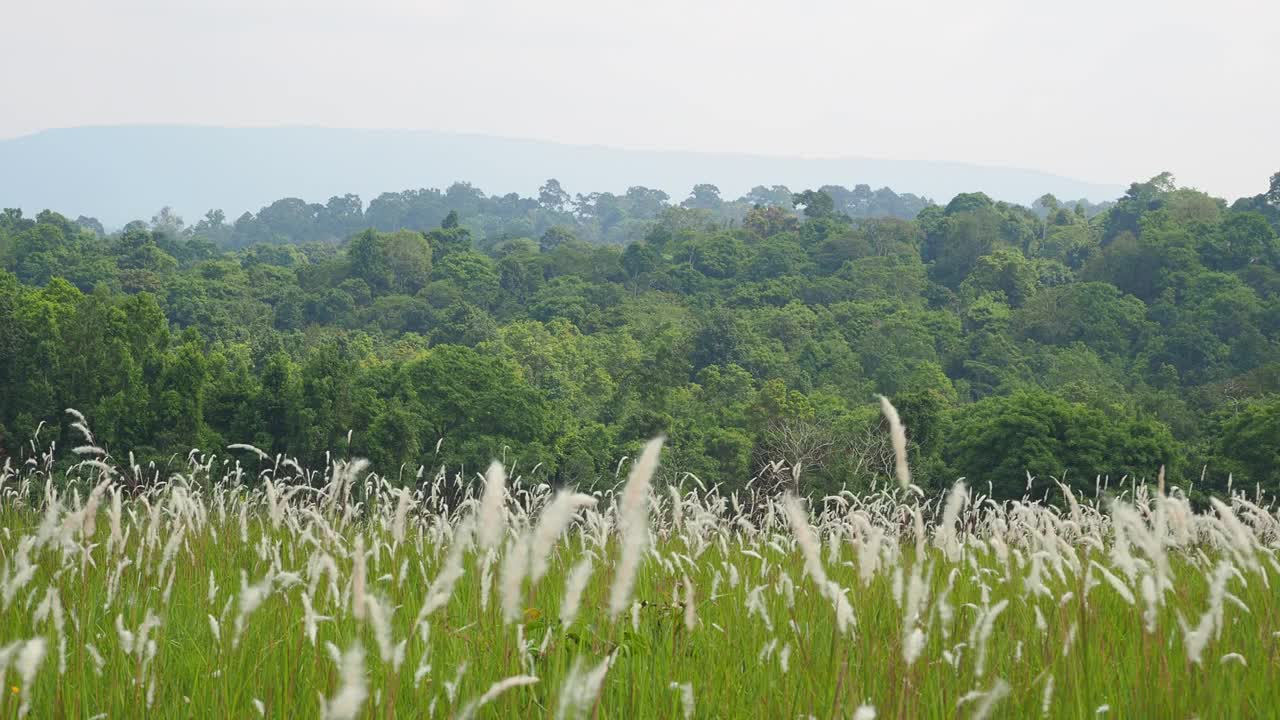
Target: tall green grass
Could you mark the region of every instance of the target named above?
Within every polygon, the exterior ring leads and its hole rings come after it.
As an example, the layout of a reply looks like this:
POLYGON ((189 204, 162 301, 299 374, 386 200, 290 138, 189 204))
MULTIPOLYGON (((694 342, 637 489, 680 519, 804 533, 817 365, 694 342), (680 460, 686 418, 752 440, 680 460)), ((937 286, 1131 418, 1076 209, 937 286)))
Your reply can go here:
POLYGON ((614 491, 601 492, 554 545, 546 575, 537 584, 504 582, 507 557, 553 499, 551 488, 499 482, 497 506, 475 496, 486 483, 438 475, 421 483, 407 496, 357 466, 338 464, 319 477, 273 463, 257 477, 195 454, 171 480, 132 495, 111 460, 80 465, 54 483, 39 467, 5 471, 0 518, 4 603, 0 623, 8 656, 0 716, 17 717, 25 701, 29 717, 259 717, 315 718, 344 687, 336 653, 362 646, 367 694, 355 707, 360 717, 453 717, 472 709, 478 717, 850 717, 873 708, 880 718, 1019 717, 1262 717, 1279 708, 1276 544, 1280 529, 1275 512, 1240 497, 1207 513, 1195 513, 1183 498, 1142 487, 1106 509, 1093 504, 991 503, 960 487, 952 507, 899 490, 816 499, 796 528, 775 496, 759 487, 729 498, 695 483, 650 493, 644 467, 639 533, 619 532, 614 491), (633 590, 616 620, 609 613, 624 537, 641 552, 633 590), (571 569, 589 553, 595 560, 578 615, 570 626, 558 620, 571 569), (417 622, 430 590, 460 542, 463 573, 444 604, 417 622), (45 638, 48 650, 24 691, 16 659, 32 638, 45 638), (356 537, 366 547, 365 618, 354 617, 356 537), (813 532, 826 587, 818 587, 797 543, 797 530, 813 532), (117 625, 136 635, 149 616, 154 647, 127 653, 117 625), (521 675, 531 678, 477 708, 473 706, 496 682, 521 675), (83 509, 95 486, 103 488, 91 534, 87 532, 83 509), (471 543, 475 525, 498 531, 493 552, 471 543), (322 617, 312 644, 304 621, 304 594, 322 617), (256 586, 266 594, 235 636, 236 622, 256 586), (1188 647, 1205 617, 1208 635, 1197 663, 1188 647), (839 597, 847 599, 854 623, 839 631, 839 597), (581 678, 603 662, 608 669, 597 689, 581 678), (924 639, 917 658, 903 651, 917 629, 924 639), (503 602, 518 602, 518 621, 504 623, 503 602), (110 507, 118 492, 122 506, 115 539, 110 507), (1160 588, 1150 609, 1142 583, 1160 588), (375 607, 386 607, 390 619, 382 628, 375 607), (1007 696, 987 695, 1007 683, 1007 696), (66 617, 59 632, 55 604, 66 617), (1214 592, 1215 572, 1227 578, 1214 592), (576 691, 580 705, 563 707, 576 691), (329 557, 338 575, 322 570, 329 557))

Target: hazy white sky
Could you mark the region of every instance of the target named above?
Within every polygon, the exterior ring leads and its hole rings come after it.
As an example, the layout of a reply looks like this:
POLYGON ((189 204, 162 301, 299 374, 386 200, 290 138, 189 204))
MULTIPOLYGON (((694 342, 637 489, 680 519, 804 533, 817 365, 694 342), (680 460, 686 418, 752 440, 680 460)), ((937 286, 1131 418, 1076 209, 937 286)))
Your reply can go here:
POLYGON ((123 123, 276 124, 439 129, 635 148, 949 160, 1035 168, 1099 182, 1125 183, 1170 169, 1182 183, 1232 198, 1264 191, 1269 174, 1280 170, 1280 41, 1280 3, 1263 0, 1078 0, 1048 4, 1029 0, 854 0, 800 3, 712 0, 595 1, 277 0, 5 0, 0 35, 0 138, 52 127, 123 123))

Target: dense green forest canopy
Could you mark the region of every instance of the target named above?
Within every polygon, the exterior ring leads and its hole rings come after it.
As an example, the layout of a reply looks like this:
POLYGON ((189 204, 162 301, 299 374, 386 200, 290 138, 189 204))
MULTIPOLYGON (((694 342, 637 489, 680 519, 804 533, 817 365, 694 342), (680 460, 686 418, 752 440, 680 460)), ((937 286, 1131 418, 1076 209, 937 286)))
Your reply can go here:
POLYGON ((670 437, 664 470, 738 487, 760 474, 818 491, 870 483, 891 473, 892 459, 875 396, 891 396, 906 423, 918 483, 942 487, 959 475, 1003 498, 1041 490, 1058 477, 1092 493, 1097 475, 1150 477, 1166 464, 1175 483, 1213 492, 1233 480, 1280 492, 1280 173, 1264 193, 1231 204, 1176 184, 1166 173, 1100 206, 1041 197, 1031 209, 965 193, 942 205, 883 189, 759 187, 735 202, 700 184, 680 203, 648 188, 573 196, 550 180, 536 198, 491 197, 466 184, 380 195, 366 207, 356 196, 335 197, 322 205, 287 198, 231 222, 218 210, 190 226, 167 210, 110 234, 93 219, 6 209, 0 219, 0 458, 21 463, 53 442, 73 442, 66 407, 83 412, 103 449, 162 466, 172 454, 244 442, 321 467, 329 453, 368 457, 381 472, 411 480, 421 467, 475 470, 494 455, 553 482, 612 481, 618 460, 657 432, 670 437))
MULTIPOLYGON (((536 199, 516 195, 490 196, 468 183, 458 182, 444 190, 424 189, 382 193, 365 207, 357 195, 332 196, 325 204, 310 203, 298 198, 283 198, 254 213, 246 212, 232 223, 220 210, 212 210, 191 231, 223 247, 243 247, 258 243, 294 243, 314 241, 338 241, 368 227, 386 232, 406 229, 426 232, 437 228, 452 211, 475 240, 477 249, 489 250, 494 242, 512 238, 540 238, 555 226, 570 228, 575 237, 594 244, 623 244, 644 238, 653 223, 674 209, 704 210, 708 221, 740 223, 753 206, 793 207, 793 193, 786 186, 756 187, 738 200, 723 200, 716 185, 698 184, 684 201, 675 201, 664 191, 634 185, 621 195, 605 192, 572 195, 554 178, 542 185, 536 199)), ((931 203, 927 198, 859 185, 852 190, 832 185, 820 189, 832 199, 833 209, 855 218, 887 216, 911 219, 931 203)))

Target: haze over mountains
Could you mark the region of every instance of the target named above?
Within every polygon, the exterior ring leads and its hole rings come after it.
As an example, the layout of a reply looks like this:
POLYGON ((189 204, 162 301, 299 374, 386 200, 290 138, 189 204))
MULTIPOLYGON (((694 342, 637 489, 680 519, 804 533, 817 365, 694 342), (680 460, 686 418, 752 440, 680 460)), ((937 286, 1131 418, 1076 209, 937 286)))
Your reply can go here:
POLYGON ((858 158, 793 158, 734 154, 628 150, 435 131, 336 129, 308 127, 234 128, 198 126, 115 126, 54 129, 0 142, 0 207, 20 207, 31 215, 47 207, 66 214, 94 216, 110 227, 149 217, 166 204, 192 222, 212 207, 222 209, 232 218, 286 196, 317 202, 345 193, 357 193, 367 202, 381 192, 424 187, 442 187, 462 179, 489 193, 535 195, 540 184, 554 176, 570 193, 619 192, 634 184, 664 190, 677 202, 697 183, 716 183, 726 198, 737 197, 755 185, 784 184, 796 190, 828 184, 884 186, 945 202, 959 192, 982 190, 994 198, 1027 204, 1047 191, 1063 199, 1108 200, 1120 195, 1124 186, 1086 182, 1034 170, 955 163, 858 158))

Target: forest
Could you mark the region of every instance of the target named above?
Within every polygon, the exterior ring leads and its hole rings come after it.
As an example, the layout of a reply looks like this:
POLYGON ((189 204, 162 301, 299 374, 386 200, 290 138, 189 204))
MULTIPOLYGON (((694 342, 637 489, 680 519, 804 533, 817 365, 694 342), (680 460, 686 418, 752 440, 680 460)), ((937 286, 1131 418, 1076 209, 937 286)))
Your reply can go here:
POLYGON ((1280 492, 1280 172, 1262 193, 1230 202, 1181 186, 1166 172, 1098 205, 1043 196, 1028 208, 968 192, 942 203, 885 189, 759 187, 736 201, 703 184, 679 202, 652 188, 574 196, 550 179, 536 197, 490 196, 467 184, 382 194, 367 205, 351 194, 315 204, 289 197, 231 221, 218 209, 191 225, 168 210, 111 232, 92 218, 6 208, 0 216, 0 464, 32 462, 50 446, 78 445, 66 408, 83 412, 98 442, 142 484, 180 466, 192 447, 216 451, 241 442, 320 468, 332 454, 368 458, 376 470, 403 483, 442 467, 470 473, 499 457, 517 474, 554 484, 613 482, 621 460, 658 433, 668 437, 662 470, 733 490, 760 476, 814 493, 870 487, 892 475, 894 459, 876 396, 889 396, 902 414, 917 484, 936 491, 961 477, 999 499, 1038 493, 1058 480, 1093 493, 1098 483, 1166 475, 1194 499, 1235 486, 1280 492))

